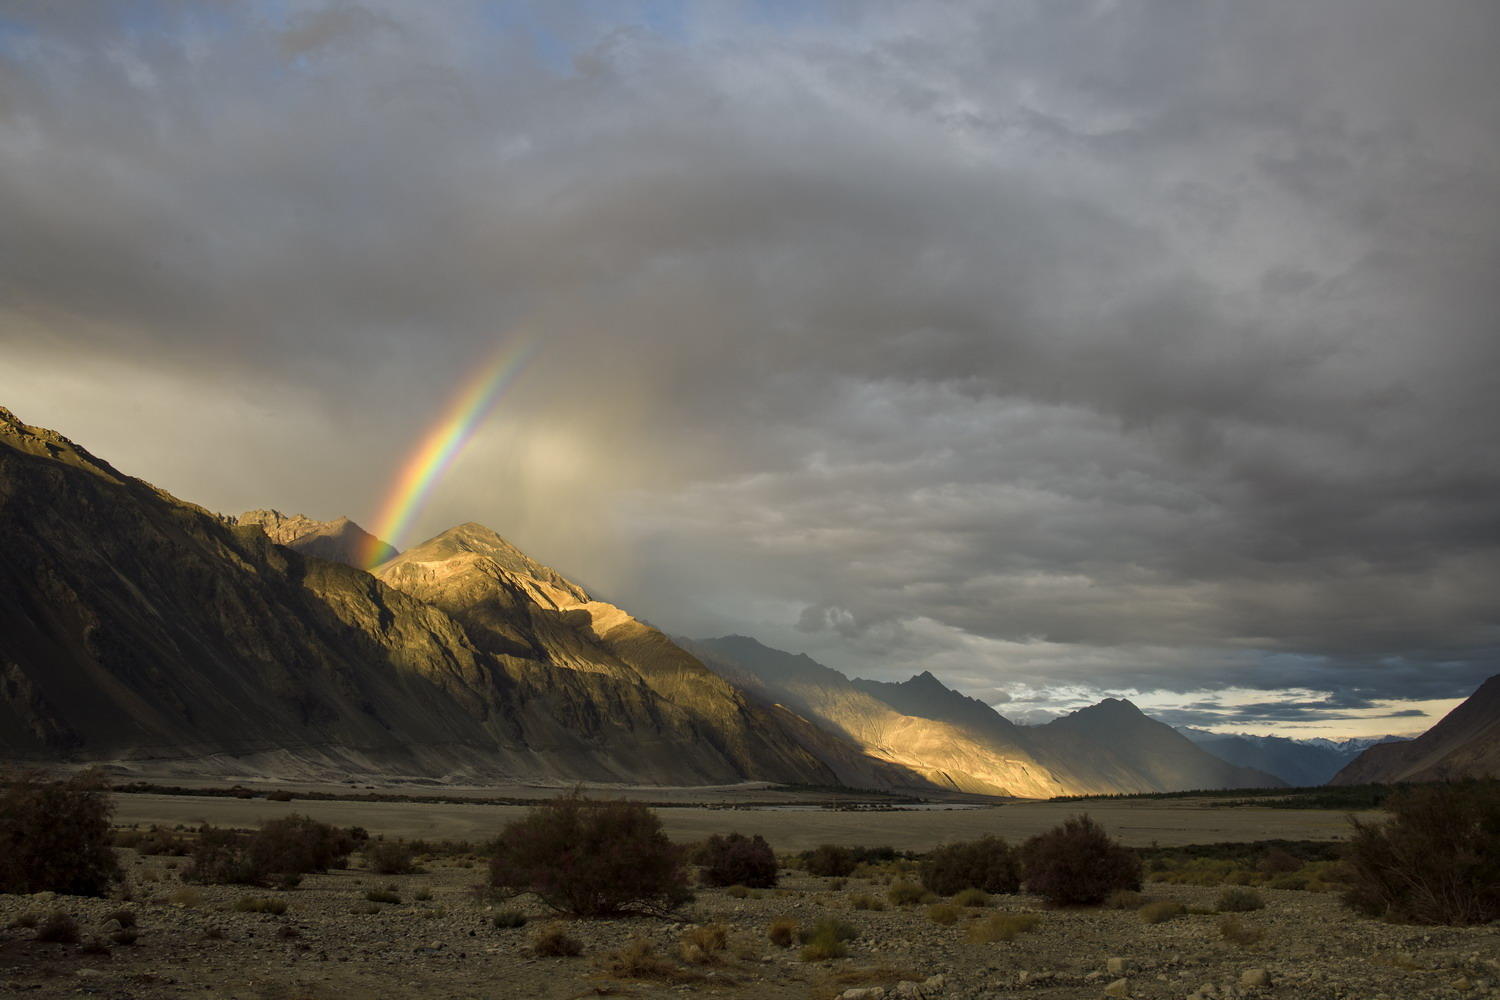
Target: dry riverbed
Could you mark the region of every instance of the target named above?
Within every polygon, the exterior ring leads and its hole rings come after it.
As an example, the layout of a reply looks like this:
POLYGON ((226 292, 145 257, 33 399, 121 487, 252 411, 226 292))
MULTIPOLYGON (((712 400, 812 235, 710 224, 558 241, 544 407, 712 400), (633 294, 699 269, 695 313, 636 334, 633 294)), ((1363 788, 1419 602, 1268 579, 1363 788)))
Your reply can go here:
MULTIPOLYGON (((528 998, 715 996, 748 1000, 839 996, 848 990, 882 988, 890 995, 969 1000, 992 997, 1095 998, 1121 994, 1143 998, 1297 998, 1301 1000, 1395 1000, 1500 996, 1500 936, 1495 928, 1425 928, 1388 925, 1350 914, 1332 894, 1262 890, 1266 908, 1238 916, 1265 936, 1256 944, 1238 945, 1222 940, 1218 914, 1191 914, 1149 925, 1133 910, 1048 910, 1031 896, 996 897, 990 908, 969 908, 949 927, 933 923, 924 905, 855 910, 860 895, 884 899, 888 886, 873 879, 832 880, 786 872, 780 888, 739 898, 726 889, 702 890, 674 921, 645 918, 565 922, 565 931, 584 947, 579 957, 537 957, 530 948, 534 933, 551 918, 534 902, 519 903, 532 919, 524 928, 496 929, 493 903, 482 902, 469 890, 485 870, 456 859, 429 861, 423 874, 393 877, 356 869, 308 877, 297 890, 285 892, 221 886, 187 887, 177 879, 184 861, 122 853, 137 899, 132 903, 58 896, 0 896, 0 994, 37 997, 218 998, 261 1000, 528 998), (60 911, 76 917, 86 939, 107 934, 109 916, 122 908, 132 911, 140 935, 134 944, 87 955, 81 945, 39 943, 17 919, 60 911), (848 921, 857 931, 846 958, 802 962, 797 947, 779 948, 766 938, 771 921, 787 917, 805 926, 830 915, 848 921), (649 939, 673 969, 667 980, 636 980, 603 971, 604 955, 638 938, 649 939), (971 943, 967 927, 997 912, 1035 912, 1039 925, 1007 942, 971 943), (683 961, 680 940, 689 927, 720 923, 728 929, 728 948, 709 963, 683 961), (280 915, 236 911, 235 902, 248 897, 279 898, 287 909, 280 915), (365 894, 390 887, 401 901, 373 904, 365 894)), ((1221 889, 1148 883, 1148 895, 1211 908, 1221 889)))

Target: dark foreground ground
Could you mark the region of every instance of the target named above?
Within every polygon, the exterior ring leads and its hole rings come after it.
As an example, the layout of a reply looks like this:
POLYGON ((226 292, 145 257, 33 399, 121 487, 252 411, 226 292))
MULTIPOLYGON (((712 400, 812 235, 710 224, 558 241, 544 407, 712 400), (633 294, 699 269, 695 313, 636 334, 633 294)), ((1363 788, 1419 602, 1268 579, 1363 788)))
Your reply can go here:
MULTIPOLYGON (((1237 944, 1223 939, 1220 915, 1204 911, 1150 925, 1133 909, 1050 910, 1026 895, 996 897, 989 908, 964 908, 951 926, 934 923, 925 904, 871 910, 855 907, 885 900, 890 881, 902 876, 891 867, 843 882, 788 872, 779 889, 738 896, 743 890, 705 890, 673 920, 644 918, 566 923, 564 930, 583 946, 578 957, 539 957, 530 943, 550 917, 537 903, 520 903, 532 922, 514 930, 494 927, 495 906, 469 891, 484 869, 469 859, 428 860, 425 873, 391 878, 355 869, 308 877, 300 888, 288 892, 180 883, 181 858, 142 858, 122 850, 136 899, 133 903, 44 895, 0 898, 0 994, 44 998, 311 1000, 623 997, 827 998, 862 989, 884 989, 887 996, 1059 998, 1277 998, 1395 1000, 1500 996, 1500 928, 1424 928, 1387 925, 1346 912, 1333 893, 1261 889, 1266 908, 1238 916, 1254 942, 1237 944), (779 948, 766 937, 771 921, 787 917, 806 927, 829 915, 847 921, 856 931, 845 958, 803 962, 797 947, 779 948), (124 908, 133 914, 139 933, 136 943, 89 955, 82 945, 38 943, 26 917, 61 911, 78 919, 85 940, 109 933, 109 916, 124 908), (608 971, 607 955, 637 939, 651 941, 662 964, 647 980, 608 971), (1008 941, 971 942, 968 928, 998 912, 1037 914, 1037 927, 1008 941), (728 929, 726 949, 707 956, 680 943, 692 927, 714 924, 728 929), (235 905, 251 897, 281 900, 283 915, 239 911, 235 905), (394 891, 400 902, 368 901, 370 890, 394 891)), ((1146 893, 1208 910, 1221 888, 1155 884, 1146 893)), ((867 817, 862 841, 889 842, 878 817, 867 817)))

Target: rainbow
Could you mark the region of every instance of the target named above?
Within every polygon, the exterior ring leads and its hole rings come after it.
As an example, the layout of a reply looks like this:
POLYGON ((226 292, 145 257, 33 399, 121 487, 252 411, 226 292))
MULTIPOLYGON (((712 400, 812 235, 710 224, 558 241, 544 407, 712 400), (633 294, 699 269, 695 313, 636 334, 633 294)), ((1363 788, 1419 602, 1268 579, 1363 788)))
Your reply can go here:
POLYGON ((433 489, 467 443, 476 429, 498 400, 502 392, 524 366, 532 352, 529 338, 519 337, 503 344, 487 362, 464 381, 457 393, 403 464, 376 516, 372 537, 361 554, 360 564, 371 569, 381 561, 383 541, 399 548, 417 515, 421 512, 433 489))

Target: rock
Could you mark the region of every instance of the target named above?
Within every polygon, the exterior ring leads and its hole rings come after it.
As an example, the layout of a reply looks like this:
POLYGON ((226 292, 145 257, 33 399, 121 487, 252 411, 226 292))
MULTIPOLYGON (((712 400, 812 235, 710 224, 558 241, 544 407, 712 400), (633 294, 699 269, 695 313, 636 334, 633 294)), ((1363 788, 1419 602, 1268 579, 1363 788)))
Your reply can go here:
POLYGON ((1129 988, 1129 981, 1125 978, 1119 978, 1109 984, 1105 988, 1104 992, 1106 996, 1116 998, 1128 998, 1131 996, 1129 988))
POLYGON ((937 974, 928 978, 922 985, 923 989, 929 994, 933 994, 941 992, 946 988, 947 984, 946 976, 942 974, 937 974))
POLYGON ((880 987, 861 987, 849 989, 840 994, 840 1000, 884 1000, 886 994, 884 989, 880 987))
POLYGON ((1267 988, 1270 984, 1270 977, 1268 971, 1264 968, 1258 967, 1244 970, 1240 975, 1239 984, 1241 988, 1256 989, 1267 988))
POLYGON ((1111 975, 1118 976, 1123 975, 1126 970, 1126 960, 1121 957, 1109 957, 1106 963, 1106 972, 1111 975))
POLYGON ((1459 991, 1467 991, 1473 988, 1473 985, 1467 977, 1460 977, 1451 984, 1452 988, 1459 991))
POLYGON ((103 925, 104 932, 111 933, 123 929, 121 923, 116 919, 112 918, 103 925))
POLYGON ((920 985, 914 981, 903 981, 896 983, 889 996, 903 1000, 923 1000, 924 994, 920 985))

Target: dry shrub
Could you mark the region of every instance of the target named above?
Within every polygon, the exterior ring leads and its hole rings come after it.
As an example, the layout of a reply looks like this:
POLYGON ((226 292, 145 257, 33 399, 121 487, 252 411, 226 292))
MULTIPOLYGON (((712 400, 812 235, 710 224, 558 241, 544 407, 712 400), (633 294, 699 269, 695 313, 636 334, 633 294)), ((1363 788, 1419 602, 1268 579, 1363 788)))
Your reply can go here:
POLYGON ((1185 906, 1179 902, 1166 900, 1145 904, 1138 911, 1138 915, 1143 922, 1149 924, 1158 924, 1183 915, 1187 912, 1185 906))
POLYGON ((35 940, 41 942, 69 944, 77 944, 80 939, 80 930, 77 921, 70 915, 60 912, 55 912, 48 916, 35 931, 35 940))
POLYGON ((809 874, 826 877, 847 877, 854 872, 859 863, 851 849, 831 844, 824 844, 809 852, 804 857, 804 868, 809 874))
POLYGON ((109 820, 112 808, 93 775, 82 775, 62 781, 47 781, 34 774, 0 775, 0 893, 28 894, 49 891, 72 895, 104 896, 118 875, 118 861, 113 849, 109 820))
POLYGON ((198 830, 190 867, 183 873, 184 880, 217 884, 265 885, 274 881, 289 889, 299 883, 301 875, 346 866, 349 852, 357 846, 358 840, 351 832, 299 815, 291 815, 264 822, 259 830, 251 834, 204 825, 198 830))
POLYGON ((958 906, 980 908, 989 906, 991 901, 988 894, 984 890, 971 888, 958 893, 953 898, 953 902, 958 906))
POLYGON ((41 918, 36 914, 32 912, 26 912, 17 916, 9 925, 11 928, 34 929, 39 925, 41 918))
POLYGON ((1117 889, 1139 890, 1141 886, 1141 863, 1137 855, 1110 838, 1104 829, 1085 814, 1068 819, 1058 827, 1029 839, 1022 850, 1025 879, 1028 888, 1056 905, 1100 903, 1117 889))
POLYGON ((725 835, 712 835, 696 853, 695 860, 702 868, 701 878, 704 884, 714 886, 726 886, 739 885, 756 888, 773 888, 777 882, 777 860, 769 844, 759 834, 749 837, 736 833, 725 835))
POLYGON ((398 904, 402 901, 399 894, 392 889, 369 889, 365 894, 365 899, 371 902, 387 904, 398 904))
POLYGON ((1385 805, 1392 817, 1384 823, 1368 822, 1351 817, 1354 833, 1347 847, 1351 884, 1344 896, 1345 903, 1363 913, 1394 921, 1427 924, 1478 924, 1500 919, 1500 780, 1467 781, 1410 788, 1390 796, 1385 805))
POLYGON ((636 937, 617 950, 603 954, 596 959, 596 966, 604 974, 614 978, 644 980, 676 980, 683 977, 683 970, 657 953, 653 944, 648 939, 636 937))
POLYGON ((571 957, 580 955, 583 949, 581 943, 567 934, 563 926, 557 923, 551 923, 539 929, 532 937, 531 946, 534 953, 542 957, 571 957))
POLYGON ((863 893, 854 897, 851 901, 851 908, 858 910, 881 911, 886 909, 886 901, 867 893, 863 893))
POLYGON ((927 918, 938 925, 951 926, 957 922, 961 913, 961 908, 951 903, 941 903, 930 906, 927 910, 927 918))
POLYGON ((505 826, 490 865, 491 886, 515 893, 534 893, 551 908, 577 916, 600 917, 633 910, 663 915, 690 898, 683 850, 667 839, 658 817, 644 804, 624 801, 593 802, 576 793, 533 807, 526 816, 505 826))
POLYGON ((892 904, 899 905, 910 905, 931 902, 936 898, 933 893, 917 884, 903 881, 892 884, 887 893, 887 897, 892 904))
POLYGON ((731 885, 725 890, 727 895, 733 898, 742 899, 749 897, 751 893, 750 889, 743 885, 731 885))
POLYGON ((1215 908, 1218 912, 1246 912, 1263 908, 1265 904, 1259 893, 1252 889, 1235 887, 1223 890, 1216 899, 1215 908))
POLYGON ((1037 914, 1023 913, 995 913, 984 919, 975 921, 968 926, 965 939, 973 943, 1010 942, 1020 934, 1034 930, 1040 924, 1040 918, 1037 914))
POLYGON ((1248 947, 1257 943, 1264 937, 1264 931, 1259 928, 1245 922, 1236 916, 1226 915, 1219 920, 1217 926, 1219 933, 1224 940, 1243 947, 1248 947))
POLYGON ((415 869, 413 852, 410 846, 400 841, 379 840, 366 845, 363 853, 371 871, 376 874, 389 875, 398 875, 411 874, 415 869))
POLYGON ((799 926, 796 920, 788 918, 778 918, 769 925, 767 933, 768 939, 778 947, 787 948, 793 944, 799 934, 799 926))
POLYGON ((986 836, 975 840, 944 845, 930 852, 920 867, 920 880, 925 887, 937 894, 947 896, 972 888, 991 893, 1014 893, 1020 888, 1020 865, 1015 851, 1002 837, 986 836))

